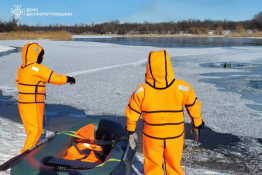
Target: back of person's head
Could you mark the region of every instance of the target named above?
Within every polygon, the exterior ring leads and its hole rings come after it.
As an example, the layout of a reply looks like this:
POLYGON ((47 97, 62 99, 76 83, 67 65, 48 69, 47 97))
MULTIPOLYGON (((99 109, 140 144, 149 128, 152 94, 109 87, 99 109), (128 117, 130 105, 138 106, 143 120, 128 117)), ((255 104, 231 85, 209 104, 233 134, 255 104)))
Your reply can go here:
POLYGON ((163 50, 159 50, 161 51, 151 51, 148 56, 148 60, 146 76, 146 82, 155 88, 166 88, 173 82, 174 78, 174 72, 172 68, 171 62, 168 54, 167 51, 163 50))
POLYGON ((37 63, 41 64, 42 60, 43 60, 44 50, 38 43, 28 43, 25 45, 24 46, 22 50, 22 60, 23 62, 22 67, 24 67, 28 65, 33 63, 37 63))

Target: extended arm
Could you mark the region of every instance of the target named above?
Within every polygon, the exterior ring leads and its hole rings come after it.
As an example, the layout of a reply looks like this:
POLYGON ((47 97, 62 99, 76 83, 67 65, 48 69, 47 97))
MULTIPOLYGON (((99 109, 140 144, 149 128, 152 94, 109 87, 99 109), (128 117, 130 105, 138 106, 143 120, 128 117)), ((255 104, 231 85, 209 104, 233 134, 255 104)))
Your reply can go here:
POLYGON ((38 64, 33 66, 32 65, 32 69, 35 71, 35 75, 40 78, 45 82, 53 84, 58 85, 64 84, 68 82, 68 79, 66 75, 60 75, 56 74, 56 73, 45 66, 43 65, 38 64))

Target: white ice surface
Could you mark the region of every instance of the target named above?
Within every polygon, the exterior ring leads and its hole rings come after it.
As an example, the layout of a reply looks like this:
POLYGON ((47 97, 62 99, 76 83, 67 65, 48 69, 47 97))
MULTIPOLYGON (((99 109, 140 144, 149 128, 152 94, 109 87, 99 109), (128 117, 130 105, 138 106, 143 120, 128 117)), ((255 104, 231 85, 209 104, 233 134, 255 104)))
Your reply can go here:
MULTIPOLYGON (((74 86, 66 85, 56 86, 47 84, 47 103, 51 103, 68 105, 85 110, 87 115, 94 115, 103 114, 125 116, 124 112, 130 96, 135 88, 143 82, 146 68, 146 61, 149 51, 163 49, 154 47, 140 46, 124 46, 120 45, 91 42, 57 41, 39 40, 39 43, 44 47, 46 52, 43 64, 52 69, 59 74, 65 74, 75 76, 77 82, 74 86)), ((202 103, 202 109, 203 117, 207 125, 217 132, 226 133, 231 133, 235 135, 245 136, 262 137, 261 120, 261 112, 253 110, 247 107, 246 104, 255 104, 254 101, 242 99, 240 94, 229 92, 221 92, 215 85, 199 82, 204 73, 221 72, 240 72, 246 70, 240 70, 213 68, 202 68, 199 64, 206 63, 232 61, 251 63, 261 57, 262 53, 261 47, 236 47, 232 48, 168 48, 167 50, 172 60, 173 66, 177 79, 184 79, 193 86, 198 97, 202 103)), ((15 90, 15 80, 17 69, 21 63, 21 53, 14 53, 0 58, 1 73, 0 76, 0 87, 5 93, 9 93, 17 98, 15 90)), ((28 41, 1 41, 0 45, 22 46, 28 41)), ((188 116, 185 121, 189 121, 188 116)))
MULTIPOLYGON (((76 85, 63 85, 59 86, 47 85, 47 103, 68 105, 85 110, 87 115, 99 115, 104 114, 118 116, 125 116, 124 112, 130 96, 135 88, 139 85, 144 82, 144 78, 146 69, 146 60, 149 52, 153 50, 159 50, 164 48, 149 47, 145 46, 123 46, 119 45, 90 42, 58 41, 38 40, 39 44, 45 48, 45 58, 43 64, 55 71, 58 74, 64 74, 75 76, 76 80, 76 85)), ((240 70, 205 68, 199 66, 203 63, 215 63, 232 61, 250 63, 262 59, 262 47, 235 47, 233 48, 170 48, 166 49, 171 57, 176 78, 185 80, 193 86, 196 93, 202 104, 202 110, 203 118, 207 126, 220 133, 229 133, 240 136, 249 136, 262 138, 262 112, 256 111, 247 107, 246 104, 256 104, 255 102, 242 99, 240 95, 232 92, 221 92, 215 85, 199 82, 204 73, 221 72, 245 71, 240 70)), ((0 146, 1 152, 6 152, 6 154, 0 155, 2 161, 14 156, 21 147, 25 138, 23 127, 19 124, 12 123, 5 120, 0 117, 0 146), (10 135, 14 134, 13 128, 9 127, 5 128, 4 123, 11 123, 18 129, 21 134, 21 141, 13 140, 14 146, 7 148, 3 140, 10 135)), ((10 95, 17 99, 17 92, 15 82, 17 70, 21 63, 21 53, 13 53, 8 55, 0 57, 0 89, 6 95, 10 95)), ((0 41, 0 45, 21 47, 29 41, 0 41)), ((194 174, 194 170, 186 167, 187 174, 194 174)), ((209 170, 203 170, 203 174, 209 172, 209 170)), ((186 116, 186 123, 190 119, 186 116)))
POLYGON ((15 48, 7 46, 0 45, 0 53, 3 52, 11 51, 11 50, 15 49, 15 48))

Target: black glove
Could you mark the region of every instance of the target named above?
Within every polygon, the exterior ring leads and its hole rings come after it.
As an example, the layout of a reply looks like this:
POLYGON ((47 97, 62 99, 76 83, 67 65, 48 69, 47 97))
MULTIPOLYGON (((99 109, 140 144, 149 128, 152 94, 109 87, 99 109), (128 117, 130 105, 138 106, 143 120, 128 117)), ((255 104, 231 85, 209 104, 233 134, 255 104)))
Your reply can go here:
POLYGON ((68 83, 72 84, 71 85, 76 83, 74 82, 76 82, 74 77, 71 77, 67 76, 67 83, 68 83))

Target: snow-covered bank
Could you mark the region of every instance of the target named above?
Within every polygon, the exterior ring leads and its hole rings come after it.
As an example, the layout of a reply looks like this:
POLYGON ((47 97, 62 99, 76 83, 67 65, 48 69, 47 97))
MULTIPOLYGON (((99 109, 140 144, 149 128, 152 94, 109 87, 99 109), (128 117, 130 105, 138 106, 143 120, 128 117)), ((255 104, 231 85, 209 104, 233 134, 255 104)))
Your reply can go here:
POLYGON ((71 37, 76 38, 107 38, 118 37, 116 36, 109 36, 99 35, 95 36, 91 35, 93 36, 89 35, 74 35, 71 37))
MULTIPOLYGON (((243 163, 244 158, 248 158, 256 167, 259 163, 260 157, 255 157, 256 154, 261 155, 262 150, 258 147, 262 145, 255 138, 262 138, 262 111, 255 110, 248 107, 248 105, 261 105, 252 99, 244 98, 240 92, 244 89, 228 89, 228 82, 223 83, 225 79, 233 83, 235 78, 243 74, 248 75, 252 69, 260 66, 262 51, 261 47, 208 48, 161 48, 142 46, 124 46, 112 44, 95 43, 95 42, 58 41, 38 40, 39 44, 45 48, 45 58, 43 64, 54 70, 57 74, 64 74, 75 76, 76 82, 75 86, 65 85, 59 86, 47 85, 47 103, 66 105, 81 109, 90 117, 104 114, 112 116, 124 116, 124 112, 130 96, 135 88, 140 84, 144 82, 144 76, 146 69, 146 62, 149 51, 164 49, 168 51, 171 58, 176 78, 185 80, 193 86, 198 97, 202 103, 202 114, 207 127, 203 132, 208 131, 216 136, 219 135, 222 141, 229 133, 232 138, 239 136, 243 138, 240 143, 229 143, 227 148, 226 142, 221 149, 218 145, 214 148, 219 150, 210 150, 183 157, 189 157, 185 164, 194 167, 195 162, 191 161, 195 157, 199 163, 196 171, 194 171, 185 165, 185 170, 189 175, 191 172, 198 172, 194 174, 203 174, 200 165, 206 166, 209 162, 218 160, 230 167, 230 165, 243 163), (250 66, 239 68, 225 69, 219 66, 225 62, 233 62, 250 65, 255 65, 255 67, 250 66), (224 87, 217 86, 215 82, 220 82, 224 87), (250 155, 250 156, 243 154, 243 150, 250 155), (211 65, 206 67, 202 65, 211 65)), ((10 95, 17 99, 17 94, 15 80, 17 69, 21 63, 21 53, 14 53, 0 57, 0 88, 5 96, 10 95)), ((12 121, 7 121, 0 123, 0 128, 5 128, 0 136, 0 157, 5 152, 5 160, 14 156, 15 152, 9 153, 9 148, 6 147, 4 143, 6 131, 10 133, 7 137, 15 133, 13 129, 7 126, 12 121)), ((0 41, 0 45, 8 45, 17 47, 21 47, 29 41, 0 41)), ((250 88, 244 78, 242 86, 247 86, 248 92, 259 94, 259 90, 250 88)), ((11 150, 20 150, 21 145, 11 144, 11 150)), ((24 133, 22 125, 20 125, 13 127, 21 128, 16 132, 24 133)), ((248 171, 242 173, 251 172, 248 168, 252 168, 250 164, 246 163, 248 171)), ((217 139, 214 137, 206 142, 214 142, 217 139)), ((189 124, 189 117, 185 115, 186 123, 189 124)), ((23 143, 24 138, 21 134, 20 144, 23 143)), ((232 174, 234 168, 227 170, 232 174)), ((11 140, 17 144, 19 140, 11 140)), ((0 117, 7 117, 2 115, 0 110, 0 117)), ((217 167, 215 168, 225 170, 222 168, 217 167)), ((206 143, 201 143, 204 147, 206 143)))

